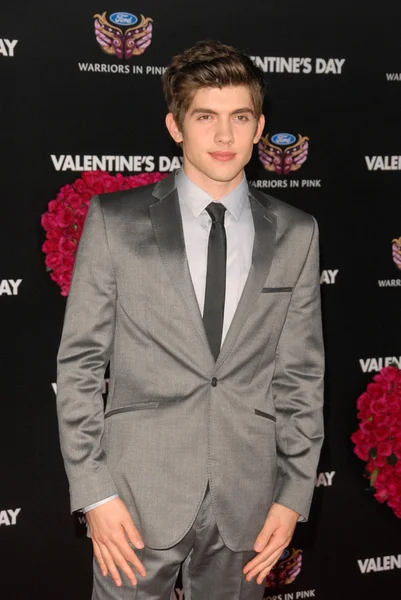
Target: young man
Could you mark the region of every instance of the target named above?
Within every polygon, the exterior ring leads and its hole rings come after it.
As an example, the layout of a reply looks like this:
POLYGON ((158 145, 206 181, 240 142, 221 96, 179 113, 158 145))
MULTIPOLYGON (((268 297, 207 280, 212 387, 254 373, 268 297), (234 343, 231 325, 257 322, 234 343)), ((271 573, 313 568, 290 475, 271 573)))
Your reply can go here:
POLYGON ((85 509, 95 554, 93 600, 169 600, 181 564, 186 600, 255 600, 263 597, 264 579, 291 539, 297 520, 307 519, 322 440, 323 351, 321 323, 317 225, 314 218, 247 185, 243 170, 263 132, 263 76, 248 57, 221 43, 200 42, 173 60, 163 79, 169 112, 165 122, 172 137, 183 149, 184 167, 156 185, 93 198, 77 256, 58 359, 58 410, 62 451, 70 484, 72 510, 85 509), (104 372, 110 359, 110 389, 105 412, 101 395, 104 372))

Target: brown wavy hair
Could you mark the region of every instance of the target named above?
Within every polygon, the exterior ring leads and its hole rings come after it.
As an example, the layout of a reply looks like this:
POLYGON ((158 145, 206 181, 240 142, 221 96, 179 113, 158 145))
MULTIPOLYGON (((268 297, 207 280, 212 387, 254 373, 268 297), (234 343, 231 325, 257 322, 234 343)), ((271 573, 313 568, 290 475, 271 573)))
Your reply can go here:
POLYGON ((252 61, 248 56, 231 46, 213 41, 199 41, 192 47, 186 50, 181 54, 173 57, 170 65, 162 77, 164 94, 168 109, 172 113, 177 124, 181 130, 185 114, 189 107, 196 92, 203 88, 221 88, 227 86, 234 86, 245 85, 249 87, 256 119, 261 115, 265 91, 265 86, 263 72, 252 61))

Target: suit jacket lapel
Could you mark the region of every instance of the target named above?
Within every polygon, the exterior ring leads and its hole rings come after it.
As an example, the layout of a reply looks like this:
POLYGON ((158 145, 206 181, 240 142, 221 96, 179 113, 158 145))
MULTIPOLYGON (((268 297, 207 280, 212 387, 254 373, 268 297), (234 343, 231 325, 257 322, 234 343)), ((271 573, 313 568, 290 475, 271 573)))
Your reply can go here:
MULTIPOLYGON (((209 359, 214 365, 214 359, 209 346, 190 273, 186 254, 181 215, 177 191, 175 187, 174 174, 156 184, 152 194, 160 200, 150 206, 150 214, 155 235, 163 261, 177 291, 187 307, 189 314, 202 341, 206 346, 209 359)), ((230 353, 243 326, 249 313, 254 307, 268 275, 273 257, 276 234, 276 215, 269 210, 269 201, 267 197, 252 188, 249 195, 255 230, 251 268, 238 305, 217 360, 215 368, 219 369, 230 353)))
POLYGON ((187 307, 189 314, 202 341, 206 345, 210 360, 214 361, 204 328, 201 314, 192 281, 186 254, 181 215, 177 191, 175 187, 174 174, 156 184, 152 194, 160 200, 150 206, 150 215, 155 235, 163 261, 174 286, 187 307))
POLYGON ((266 196, 257 192, 257 190, 250 190, 250 200, 255 229, 255 233, 251 268, 238 305, 225 339, 216 363, 216 369, 219 369, 231 351, 248 315, 253 308, 262 290, 270 269, 274 251, 277 224, 275 214, 270 211, 267 205, 270 203, 266 196))

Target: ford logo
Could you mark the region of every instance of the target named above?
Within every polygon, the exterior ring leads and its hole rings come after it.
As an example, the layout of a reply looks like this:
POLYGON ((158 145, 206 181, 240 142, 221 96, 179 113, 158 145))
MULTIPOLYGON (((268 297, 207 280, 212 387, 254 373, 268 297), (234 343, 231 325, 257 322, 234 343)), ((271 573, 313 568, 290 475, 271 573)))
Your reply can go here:
POLYGON ((124 12, 117 12, 112 14, 111 14, 109 18, 111 22, 112 22, 117 25, 127 26, 136 24, 138 22, 138 18, 134 15, 130 13, 124 12))
POLYGON ((292 144, 296 141, 296 137, 294 135, 287 133, 277 133, 271 137, 271 141, 276 144, 279 145, 288 145, 292 144))

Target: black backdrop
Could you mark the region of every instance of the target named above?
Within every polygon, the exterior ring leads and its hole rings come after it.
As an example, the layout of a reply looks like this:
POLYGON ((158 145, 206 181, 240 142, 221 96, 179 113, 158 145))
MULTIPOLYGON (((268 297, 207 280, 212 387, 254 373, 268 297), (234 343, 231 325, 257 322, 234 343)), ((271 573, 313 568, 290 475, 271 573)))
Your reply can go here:
MULTIPOLYGON (((1 335, 0 538, 0 596, 12 600, 34 598, 65 600, 91 597, 91 546, 78 519, 69 515, 68 490, 59 450, 55 406, 55 361, 66 302, 46 270, 41 247, 45 238, 39 219, 60 188, 80 176, 75 156, 152 156, 157 172, 160 158, 178 155, 164 128, 165 110, 157 68, 167 65, 170 57, 202 38, 218 39, 241 48, 267 68, 268 92, 266 134, 289 133, 309 137, 309 156, 299 171, 284 175, 265 171, 256 152, 248 168, 248 178, 270 193, 315 215, 320 225, 322 256, 322 290, 327 361, 326 420, 327 432, 310 522, 299 526, 291 547, 302 552, 302 569, 293 582, 277 588, 266 587, 268 599, 318 598, 324 600, 399 598, 401 579, 401 526, 391 510, 374 499, 362 477, 363 465, 353 454, 349 437, 357 426, 355 402, 380 365, 370 358, 400 357, 400 274, 390 255, 392 239, 401 236, 399 199, 400 167, 395 157, 401 154, 399 110, 401 98, 401 10, 398 1, 322 3, 314 0, 297 3, 286 0, 187 3, 182 0, 117 2, 41 0, 4 2, 0 12, 1 199, 0 274, 1 335), (93 23, 95 13, 122 11, 153 18, 153 41, 143 55, 125 59, 107 56, 96 42, 93 23), (376 559, 365 574, 366 558, 376 559), (392 569, 383 568, 389 555, 392 569), (330 72, 318 72, 324 63, 330 72), (68 168, 56 170, 57 162, 68 168)), ((183 598, 178 582, 175 599, 183 598)))

